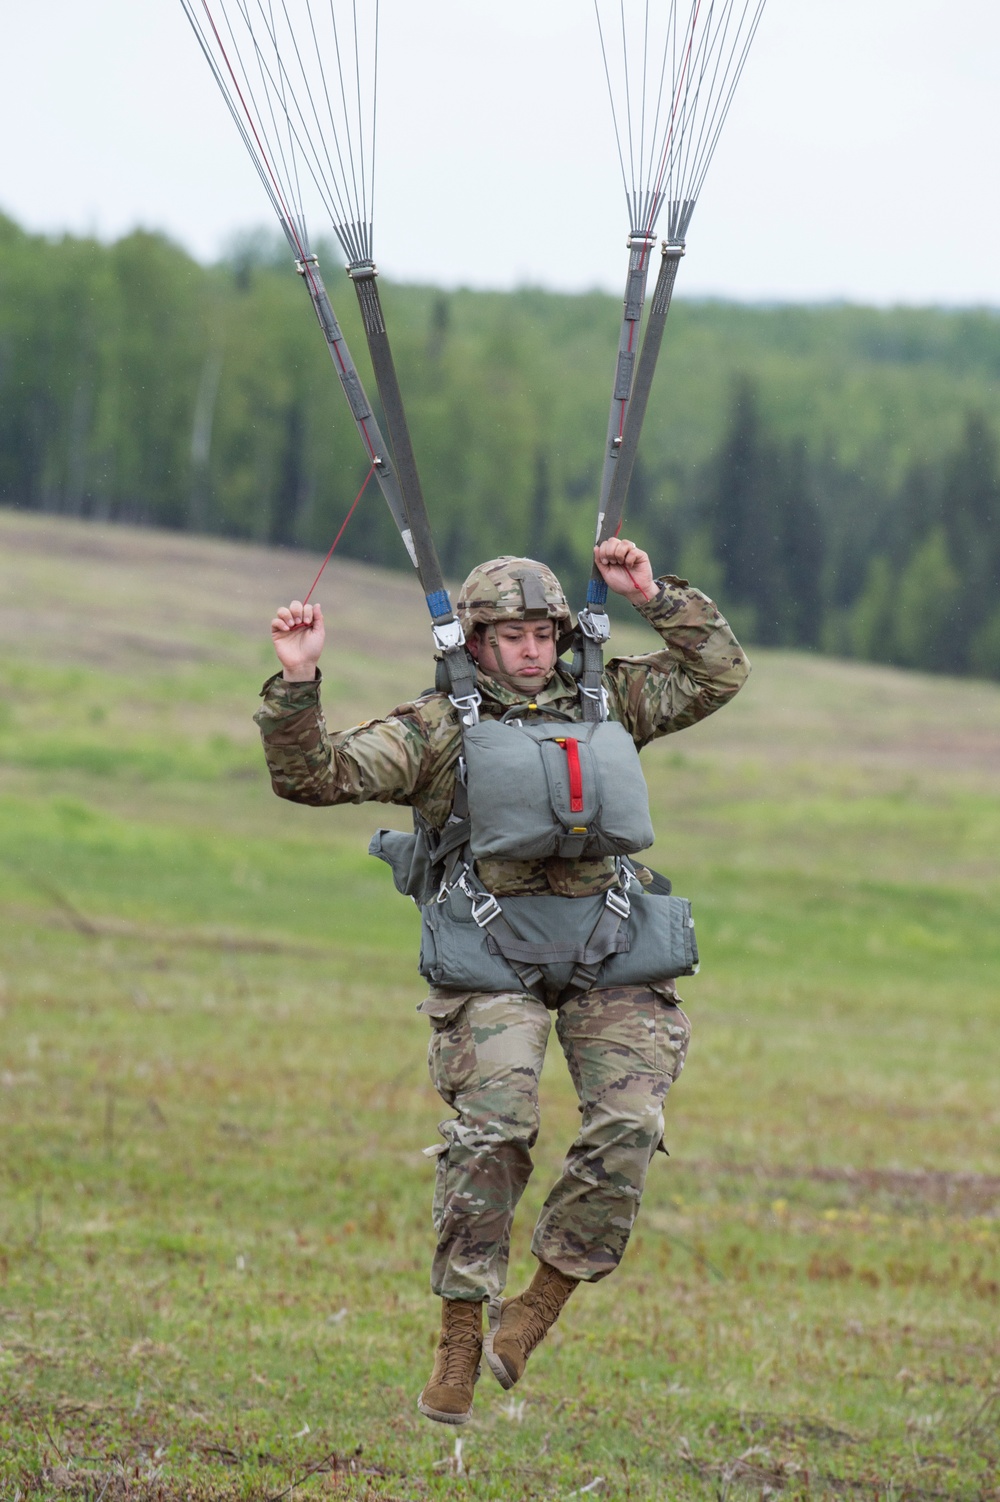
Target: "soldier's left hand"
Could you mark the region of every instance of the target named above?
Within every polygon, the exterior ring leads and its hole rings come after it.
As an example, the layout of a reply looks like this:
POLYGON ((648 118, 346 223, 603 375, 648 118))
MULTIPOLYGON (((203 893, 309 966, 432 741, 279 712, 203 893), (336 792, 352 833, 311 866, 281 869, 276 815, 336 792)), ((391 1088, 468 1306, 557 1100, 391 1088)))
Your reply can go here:
POLYGON ((648 555, 631 541, 624 538, 610 538, 596 546, 594 552, 595 561, 598 569, 611 590, 627 599, 633 604, 639 604, 650 599, 656 594, 657 586, 648 555))

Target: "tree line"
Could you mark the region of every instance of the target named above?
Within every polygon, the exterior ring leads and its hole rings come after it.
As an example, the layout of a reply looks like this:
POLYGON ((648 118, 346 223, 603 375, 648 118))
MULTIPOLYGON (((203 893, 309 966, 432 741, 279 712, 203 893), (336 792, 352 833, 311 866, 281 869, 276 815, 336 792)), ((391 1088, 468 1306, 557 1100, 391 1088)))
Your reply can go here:
POLYGON ((767 645, 808 648, 930 671, 1000 678, 1000 455, 994 429, 983 407, 968 409, 954 443, 935 458, 912 464, 898 485, 877 486, 830 459, 813 460, 803 440, 780 441, 765 421, 758 388, 745 374, 733 380, 727 423, 719 447, 695 482, 688 505, 663 521, 665 540, 672 528, 681 557, 687 548, 692 571, 713 584, 745 638, 767 645))
MULTIPOLYGON (((674 306, 629 501, 628 526, 664 564, 716 594, 747 641, 825 651, 930 670, 1000 677, 1000 471, 993 395, 1000 370, 1000 320, 991 312, 746 306, 679 301, 674 306)), ((306 298, 283 247, 264 234, 243 237, 219 265, 204 267, 160 235, 138 231, 109 246, 90 239, 33 237, 0 216, 0 504, 326 549, 365 474, 364 457, 306 298)), ((589 560, 620 302, 602 293, 569 296, 527 289, 505 294, 389 285, 382 289, 426 494, 445 570, 454 578, 491 552, 520 551, 543 556, 581 596, 589 560)), ((350 557, 407 567, 389 517, 371 486, 341 545, 350 557)), ((339 317, 371 390, 353 292, 331 252, 321 259, 339 317)))

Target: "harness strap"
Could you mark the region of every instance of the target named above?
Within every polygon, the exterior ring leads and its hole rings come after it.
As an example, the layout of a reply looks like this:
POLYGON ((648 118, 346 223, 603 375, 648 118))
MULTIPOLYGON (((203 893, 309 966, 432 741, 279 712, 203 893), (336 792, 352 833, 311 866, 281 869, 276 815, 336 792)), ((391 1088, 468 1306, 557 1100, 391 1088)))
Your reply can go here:
POLYGON ((516 959, 525 963, 544 964, 570 963, 598 968, 609 954, 626 951, 629 947, 628 936, 620 934, 621 917, 613 917, 609 932, 601 933, 610 912, 605 909, 585 944, 560 944, 556 942, 532 943, 518 939, 508 924, 504 924, 512 938, 503 937, 503 948, 491 930, 487 935, 487 943, 491 953, 500 954, 508 960, 516 959), (606 947, 610 936, 611 948, 606 947))
POLYGON ((630 904, 626 894, 613 889, 607 893, 606 903, 588 941, 587 950, 598 954, 596 959, 589 954, 577 963, 565 990, 565 994, 584 993, 593 987, 600 966, 609 954, 623 951, 629 947, 628 935, 620 932, 630 913, 630 904))
POLYGON ((455 883, 460 863, 463 867, 469 863, 466 857, 471 830, 471 821, 466 817, 447 827, 434 851, 433 858, 435 864, 441 862, 443 866, 441 886, 441 890, 449 890, 455 883))
MULTIPOLYGON (((503 915, 500 905, 494 896, 482 888, 473 903, 473 917, 478 926, 485 931, 488 947, 492 939, 496 947, 494 952, 499 952, 512 968, 525 990, 545 1003, 547 989, 544 974, 538 962, 530 957, 524 958, 513 954, 514 949, 528 947, 523 945, 503 915)), ((462 878, 466 891, 473 890, 467 875, 462 878)))
POLYGON ((483 930, 490 953, 502 955, 527 991, 546 1004, 552 992, 543 967, 561 963, 574 963, 574 969, 567 983, 554 998, 557 1003, 591 989, 602 964, 611 954, 626 951, 630 943, 629 936, 623 929, 632 909, 624 887, 610 889, 596 924, 584 944, 561 944, 550 939, 540 943, 527 941, 517 933, 505 916, 499 900, 485 889, 475 876, 470 860, 456 882, 471 900, 473 921, 483 930))

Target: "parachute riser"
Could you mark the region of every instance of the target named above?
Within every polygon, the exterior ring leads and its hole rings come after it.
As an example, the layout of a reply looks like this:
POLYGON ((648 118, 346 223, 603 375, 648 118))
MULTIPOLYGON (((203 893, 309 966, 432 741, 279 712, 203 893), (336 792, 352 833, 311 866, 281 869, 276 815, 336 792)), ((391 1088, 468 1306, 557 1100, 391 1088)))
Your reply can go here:
MULTIPOLYGON (((599 544, 618 533, 622 523, 627 495, 680 262, 685 250, 684 242, 669 240, 662 243, 660 268, 652 297, 647 321, 607 498, 599 514, 595 543, 599 544)), ((595 563, 588 586, 586 608, 580 612, 582 669, 580 679, 584 719, 590 721, 603 720, 606 712, 599 696, 603 670, 603 645, 610 637, 610 626, 606 612, 607 586, 595 563)))
MULTIPOLYGON (((652 298, 618 452, 606 505, 599 520, 596 537, 597 544, 618 533, 623 517, 625 504, 667 318, 670 309, 679 263, 685 252, 684 242, 664 241, 661 248, 661 263, 652 298)), ((595 568, 594 580, 601 579, 595 568)))
MULTIPOLYGON (((657 238, 655 227, 663 202, 662 197, 653 197, 647 192, 640 203, 632 203, 633 223, 639 222, 643 228, 632 228, 628 237, 629 263, 625 290, 623 315, 610 406, 606 445, 600 492, 599 516, 605 512, 615 469, 622 444, 639 345, 639 337, 652 250, 657 238)), ((683 246, 696 204, 695 200, 670 200, 667 209, 667 243, 683 246)))
POLYGON ((601 515, 605 509, 622 437, 639 344, 640 329, 647 284, 650 254, 656 242, 656 235, 633 231, 628 240, 629 261, 624 300, 624 308, 611 398, 599 508, 601 515))
POLYGON ((409 523, 421 581, 433 620, 448 623, 454 620, 428 519, 401 392, 389 341, 377 283, 377 268, 371 260, 349 263, 347 270, 357 296, 370 355, 398 474, 405 512, 409 523))
POLYGON ((432 621, 432 632, 436 648, 442 653, 451 688, 451 696, 460 714, 477 715, 479 696, 475 686, 475 669, 466 649, 464 633, 454 613, 445 583, 429 522, 377 284, 377 269, 371 258, 348 263, 347 271, 355 288, 378 390, 392 447, 416 565, 432 621))
POLYGON ((399 482, 389 456, 389 451, 367 396, 320 274, 317 257, 307 250, 303 255, 300 245, 295 267, 307 289, 335 369, 376 478, 414 568, 418 564, 399 482))
POLYGON ((475 670, 444 584, 429 529, 375 281, 372 211, 374 186, 379 4, 360 42, 358 0, 345 0, 339 22, 335 0, 314 8, 311 0, 281 0, 280 6, 242 0, 181 0, 181 5, 279 221, 307 290, 369 461, 425 592, 436 647, 443 653, 458 713, 476 715, 475 670), (309 244, 302 191, 310 182, 342 245, 357 292, 391 444, 386 444, 341 331, 309 244), (362 57, 371 54, 371 88, 362 83, 362 57), (353 32, 353 67, 345 68, 353 32))

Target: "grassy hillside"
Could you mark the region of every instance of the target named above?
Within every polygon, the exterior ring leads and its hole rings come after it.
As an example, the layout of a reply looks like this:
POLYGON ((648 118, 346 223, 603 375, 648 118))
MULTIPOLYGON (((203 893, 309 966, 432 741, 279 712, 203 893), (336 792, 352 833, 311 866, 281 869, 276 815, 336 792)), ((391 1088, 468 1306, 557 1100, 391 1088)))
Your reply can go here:
MULTIPOLYGON (((1000 687, 787 653, 755 652, 752 682, 725 714, 644 753, 658 833, 656 862, 694 902, 705 969, 682 988, 696 1029, 689 1065, 668 1106, 669 1159, 655 1165, 637 1234, 619 1274, 578 1294, 513 1395, 484 1378, 463 1441, 415 1414, 438 1311, 427 1290, 431 1166, 422 1153, 444 1112, 425 1077, 415 914, 363 850, 376 823, 407 824, 405 809, 293 809, 271 796, 249 715, 271 661, 266 619, 316 571, 307 554, 0 512, 0 1496, 562 1498, 577 1492, 616 1498, 999 1498, 1000 1259, 995 1020, 1000 882, 1000 687)), ((338 563, 320 590, 336 643, 325 675, 328 718, 341 724, 405 699, 429 680, 424 609, 408 577, 338 563)), ((574 1129, 577 1108, 557 1050, 545 1070, 543 1134, 513 1247, 512 1282, 527 1275, 530 1223, 574 1129)), ((632 651, 649 637, 623 629, 615 641, 632 651)))

